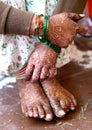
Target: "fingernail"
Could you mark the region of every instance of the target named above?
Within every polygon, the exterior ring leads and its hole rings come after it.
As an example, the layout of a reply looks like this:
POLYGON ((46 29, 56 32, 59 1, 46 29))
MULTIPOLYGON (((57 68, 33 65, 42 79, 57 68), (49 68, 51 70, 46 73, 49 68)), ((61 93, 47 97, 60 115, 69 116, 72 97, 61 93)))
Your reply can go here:
POLYGON ((84 17, 86 15, 84 14, 78 14, 82 17, 84 17))
POLYGON ((66 114, 65 111, 61 110, 60 109, 59 113, 62 117, 63 116, 66 114))

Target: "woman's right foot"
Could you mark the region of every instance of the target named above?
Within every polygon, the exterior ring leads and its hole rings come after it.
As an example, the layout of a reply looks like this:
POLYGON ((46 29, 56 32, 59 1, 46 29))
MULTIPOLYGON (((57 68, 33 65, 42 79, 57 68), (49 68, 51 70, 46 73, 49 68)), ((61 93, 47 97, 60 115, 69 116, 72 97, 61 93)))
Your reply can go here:
POLYGON ((52 108, 55 115, 60 118, 64 117, 69 110, 74 110, 77 104, 76 100, 72 94, 64 88, 63 88, 56 78, 52 78, 54 79, 49 79, 42 82, 41 81, 44 90, 48 98, 52 108))
POLYGON ((48 100, 46 96, 42 90, 40 84, 38 82, 34 83, 29 82, 31 81, 25 81, 24 79, 22 80, 17 80, 17 82, 19 86, 20 95, 21 103, 22 112, 27 116, 36 118, 45 119, 47 121, 51 121, 53 118, 53 114, 48 100))

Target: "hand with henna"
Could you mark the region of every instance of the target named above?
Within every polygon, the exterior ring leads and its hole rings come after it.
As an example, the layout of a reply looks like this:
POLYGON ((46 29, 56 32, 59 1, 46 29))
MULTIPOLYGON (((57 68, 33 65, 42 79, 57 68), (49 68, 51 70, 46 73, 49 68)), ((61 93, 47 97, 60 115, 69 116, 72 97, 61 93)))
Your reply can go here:
POLYGON ((71 44, 74 39, 77 33, 78 34, 85 34, 85 30, 78 25, 77 21, 83 18, 84 16, 83 14, 67 13, 61 13, 50 17, 49 21, 48 30, 48 40, 52 42, 54 44, 58 45, 60 47, 66 47, 70 44, 71 44))
POLYGON ((25 74, 25 78, 26 80, 30 80, 30 78, 32 82, 39 80, 39 79, 42 80, 46 79, 47 77, 52 78, 54 75, 56 71, 56 67, 55 67, 57 59, 58 54, 50 48, 43 44, 44 43, 39 43, 36 48, 31 55, 29 59, 25 74))

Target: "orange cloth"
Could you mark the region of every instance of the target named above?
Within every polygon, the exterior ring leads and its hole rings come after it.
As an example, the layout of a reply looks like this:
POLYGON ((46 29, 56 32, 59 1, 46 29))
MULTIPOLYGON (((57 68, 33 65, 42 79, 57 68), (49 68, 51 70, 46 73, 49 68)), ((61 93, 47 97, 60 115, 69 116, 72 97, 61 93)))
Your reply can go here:
POLYGON ((88 16, 91 18, 92 21, 92 0, 88 0, 87 5, 88 16))

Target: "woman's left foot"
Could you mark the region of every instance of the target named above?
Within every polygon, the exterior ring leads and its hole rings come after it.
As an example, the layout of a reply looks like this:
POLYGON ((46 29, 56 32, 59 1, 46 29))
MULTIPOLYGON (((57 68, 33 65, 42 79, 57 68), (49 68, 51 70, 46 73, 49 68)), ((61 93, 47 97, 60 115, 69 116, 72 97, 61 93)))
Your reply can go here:
POLYGON ((74 110, 76 105, 77 105, 77 104, 76 100, 72 94, 62 87, 58 81, 54 78, 52 79, 46 80, 42 82, 41 81, 44 90, 49 100, 55 115, 60 118, 64 117, 66 113, 70 110, 74 110))
POLYGON ((31 83, 30 81, 26 81, 23 79, 19 79, 21 80, 17 80, 17 82, 19 86, 19 92, 21 103, 22 112, 24 113, 26 117, 32 117, 46 120, 47 121, 51 121, 53 118, 53 113, 49 103, 48 99, 44 93, 39 83, 40 82, 31 83))

